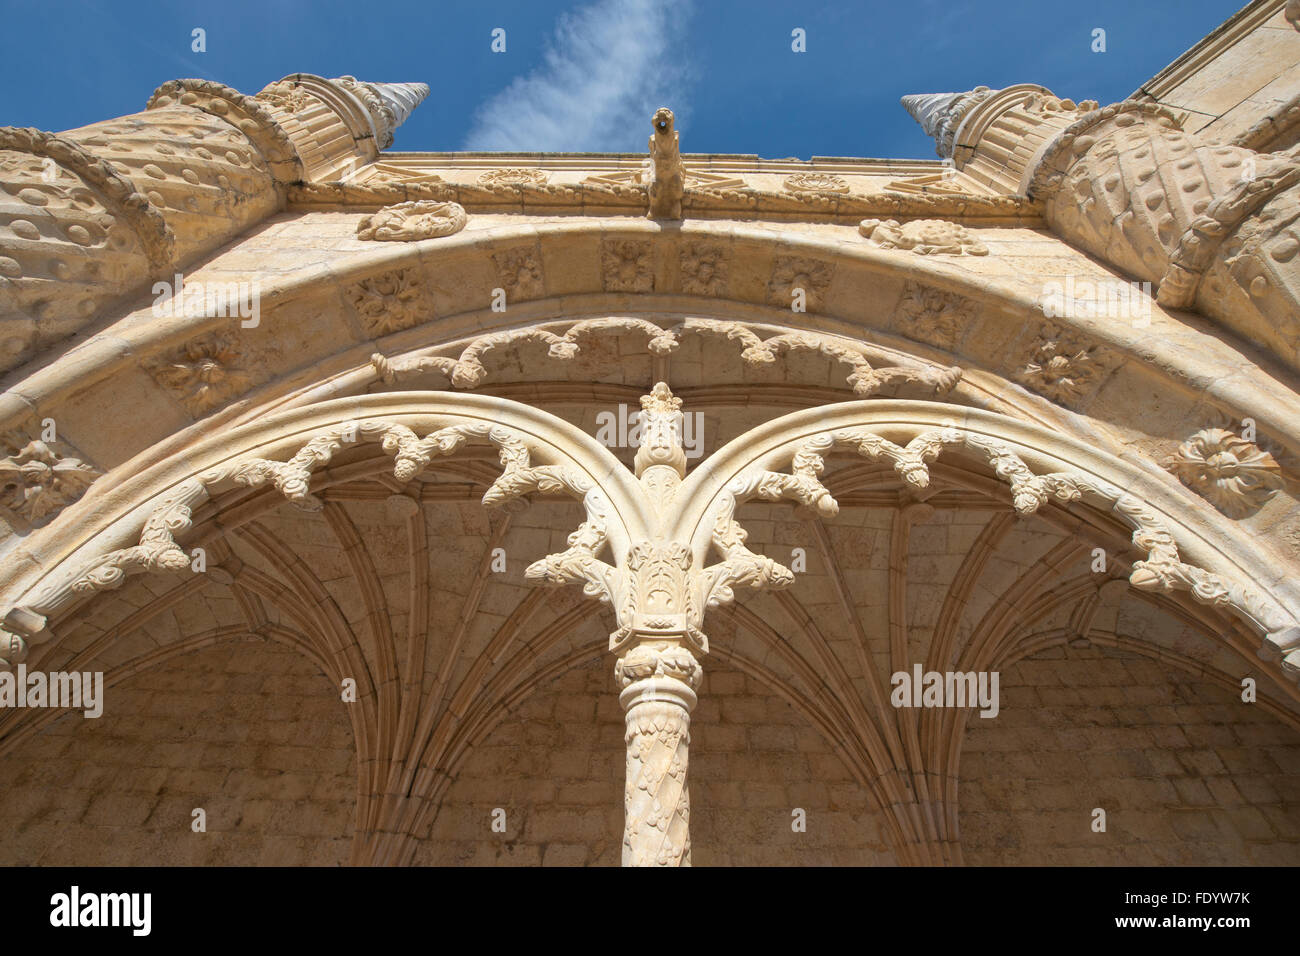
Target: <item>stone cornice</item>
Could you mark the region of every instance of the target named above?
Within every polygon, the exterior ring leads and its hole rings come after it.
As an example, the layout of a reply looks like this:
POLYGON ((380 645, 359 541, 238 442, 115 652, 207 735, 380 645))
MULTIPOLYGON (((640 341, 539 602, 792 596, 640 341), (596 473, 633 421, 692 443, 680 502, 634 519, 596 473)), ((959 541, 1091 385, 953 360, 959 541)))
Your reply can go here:
MULTIPOLYGON (((887 191, 865 194, 798 193, 753 189, 687 188, 684 192, 683 210, 704 218, 742 214, 808 221, 855 223, 865 217, 891 218, 942 217, 974 224, 1042 225, 1043 209, 1039 201, 1017 196, 993 196, 955 193, 911 193, 887 191)), ((645 210, 649 200, 646 186, 596 183, 485 186, 442 182, 387 182, 375 185, 338 181, 330 183, 298 184, 288 190, 289 205, 301 209, 370 209, 420 199, 456 202, 470 212, 535 212, 545 215, 578 210, 587 215, 624 215, 645 210)))
POLYGON ((1286 0, 1257 0, 1241 9, 1131 94, 1129 99, 1140 100, 1161 99, 1190 78, 1204 70, 1217 59, 1283 10, 1286 0))

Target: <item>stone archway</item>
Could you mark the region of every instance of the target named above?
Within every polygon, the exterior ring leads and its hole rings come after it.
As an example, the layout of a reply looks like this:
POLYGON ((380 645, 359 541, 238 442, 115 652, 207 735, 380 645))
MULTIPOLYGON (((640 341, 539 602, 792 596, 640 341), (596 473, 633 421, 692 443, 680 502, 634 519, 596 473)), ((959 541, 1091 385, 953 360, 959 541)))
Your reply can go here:
MULTIPOLYGON (((335 683, 356 675, 359 707, 354 715, 360 780, 353 862, 409 861, 459 761, 503 716, 499 708, 592 655, 581 643, 542 670, 529 673, 527 655, 480 687, 481 700, 462 693, 430 709, 399 661, 383 586, 354 519, 319 492, 391 471, 384 504, 414 519, 422 496, 410 497, 410 482, 436 461, 476 439, 496 446, 504 472, 489 483, 483 502, 498 506, 539 491, 582 499, 585 515, 565 550, 536 558, 526 576, 559 585, 574 580, 613 609, 616 626, 610 638, 628 721, 626 862, 688 862, 687 744, 703 655, 708 652, 706 609, 732 603, 735 588, 782 589, 795 582, 787 567, 748 548, 738 510, 748 499, 791 500, 831 519, 838 507, 820 477, 829 454, 838 449, 880 462, 902 488, 906 524, 927 509, 931 462, 954 455, 976 483, 1026 516, 1050 505, 1069 514, 1088 506, 1110 517, 1073 522, 1072 532, 1104 543, 1127 531, 1140 558, 1127 560, 1133 586, 1171 598, 1243 656, 1268 647, 1291 626, 1280 598, 1241 583, 1240 551, 1206 547, 1205 521, 1120 461, 1043 430, 988 413, 920 401, 850 402, 773 419, 726 445, 686 476, 679 402, 663 384, 643 399, 643 435, 635 460, 637 479, 593 438, 545 412, 507 400, 440 393, 391 393, 291 410, 200 444, 180 463, 161 463, 150 477, 156 494, 122 512, 140 518, 139 544, 104 550, 115 534, 87 528, 85 554, 73 554, 18 612, 57 621, 86 596, 113 590, 131 575, 159 571, 191 577, 194 544, 212 542, 216 578, 283 604, 335 683), (255 526, 255 518, 278 498, 322 511, 364 596, 363 638, 293 554, 255 526), (218 539, 244 525, 246 537, 320 612, 288 598, 218 539), (1182 561, 1179 548, 1212 558, 1202 568, 1182 561), (1234 612, 1236 626, 1217 609, 1234 612)), ((938 717, 925 751, 909 749, 907 725, 881 719, 886 675, 862 669, 867 698, 847 684, 830 710, 788 690, 783 692, 830 734, 879 806, 892 808, 892 840, 917 862, 961 859, 954 828, 940 821, 955 814, 956 765, 965 711, 938 717), (905 766, 915 781, 899 782, 905 766)), ((963 669, 992 670, 1008 648, 1006 608, 987 635, 962 651, 963 669)), ((532 646, 558 646, 596 607, 580 603, 542 628, 532 646)), ((532 595, 519 603, 491 643, 509 640, 542 606, 532 595)), ((728 619, 777 645, 782 637, 741 605, 728 619)), ((781 692, 784 676, 728 651, 728 660, 781 692)), ((784 604, 801 629, 817 628, 793 599, 784 604)), ((450 676, 460 638, 453 638, 440 682, 450 676)), ((823 681, 844 666, 832 656, 822 661, 823 681)), ((1057 545, 1061 558, 1084 549, 1077 543, 1057 545)), ((895 666, 908 654, 906 639, 893 649, 895 666)), ((1097 591, 1092 582, 1072 585, 1071 595, 1097 591)), ((923 715, 909 733, 931 726, 923 715)))

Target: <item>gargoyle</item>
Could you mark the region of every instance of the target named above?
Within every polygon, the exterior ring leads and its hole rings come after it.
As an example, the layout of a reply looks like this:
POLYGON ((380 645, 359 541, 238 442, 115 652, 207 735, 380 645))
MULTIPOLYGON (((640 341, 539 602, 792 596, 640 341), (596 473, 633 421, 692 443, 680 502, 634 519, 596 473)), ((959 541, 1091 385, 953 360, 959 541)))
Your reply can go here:
POLYGON ((668 108, 659 108, 654 115, 652 123, 654 132, 649 141, 649 149, 653 167, 653 178, 649 186, 649 210, 646 217, 653 219, 678 220, 682 218, 682 200, 684 184, 684 172, 679 149, 679 137, 674 128, 674 115, 668 108))

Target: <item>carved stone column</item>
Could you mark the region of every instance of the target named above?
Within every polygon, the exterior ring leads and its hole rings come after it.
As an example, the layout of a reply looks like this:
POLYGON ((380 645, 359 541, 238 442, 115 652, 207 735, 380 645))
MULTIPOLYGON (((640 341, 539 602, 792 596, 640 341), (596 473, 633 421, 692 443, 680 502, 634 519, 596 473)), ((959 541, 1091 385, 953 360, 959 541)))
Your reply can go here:
POLYGON ((691 494, 681 494, 687 459, 683 444, 685 422, 680 401, 662 381, 641 399, 640 440, 634 461, 636 502, 623 500, 627 518, 636 517, 620 567, 609 566, 597 556, 607 542, 602 507, 590 509, 588 521, 569 537, 569 549, 536 562, 527 570, 528 579, 555 585, 582 580, 587 594, 600 597, 614 606, 618 627, 610 636, 609 650, 617 656, 615 673, 626 718, 625 830, 622 863, 628 866, 681 866, 690 864, 688 772, 690 717, 703 671, 696 657, 708 654, 708 640, 702 629, 704 608, 732 602, 735 584, 766 590, 788 586, 794 579, 791 571, 744 547, 745 533, 733 516, 736 504, 759 492, 770 501, 788 497, 809 506, 829 500, 831 515, 835 506, 825 489, 810 479, 822 467, 816 455, 805 456, 798 477, 784 476, 759 469, 739 480, 701 520, 712 530, 712 550, 722 553, 721 562, 707 566, 681 531, 683 513, 700 505, 691 494))
POLYGON ((622 688, 620 702, 625 711, 626 731, 625 827, 622 857, 623 866, 690 866, 688 767, 690 715, 697 701, 696 693, 703 670, 689 649, 676 640, 651 639, 634 644, 616 663, 615 676, 622 688))

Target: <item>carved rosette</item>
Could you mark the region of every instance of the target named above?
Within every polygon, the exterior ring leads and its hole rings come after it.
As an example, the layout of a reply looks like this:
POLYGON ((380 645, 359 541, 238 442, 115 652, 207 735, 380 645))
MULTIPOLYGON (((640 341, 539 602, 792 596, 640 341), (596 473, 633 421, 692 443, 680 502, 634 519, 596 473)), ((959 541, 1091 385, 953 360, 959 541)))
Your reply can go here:
POLYGON ((725 251, 722 246, 710 243, 694 242, 683 245, 679 252, 679 260, 682 291, 691 294, 711 296, 724 295, 727 290, 728 265, 725 251))
POLYGON ((650 241, 621 239, 603 241, 601 248, 601 258, 603 281, 606 291, 637 292, 651 292, 654 288, 654 276, 650 241))
POLYGON ((1198 432, 1180 446, 1177 452, 1168 462, 1168 467, 1182 482, 1207 500, 1227 516, 1234 518, 1246 517, 1258 511, 1284 484, 1281 469, 1272 455, 1236 434, 1221 428, 1209 428, 1198 432))
POLYGON ((1052 401, 1069 406, 1076 405, 1097 390, 1103 380, 1116 364, 1116 357, 1108 350, 1058 328, 1050 326, 1039 333, 1030 347, 1016 376, 1022 383, 1052 401))
POLYGON ((542 267, 539 258, 534 249, 527 247, 519 247, 492 254, 493 261, 496 266, 503 287, 510 301, 539 298, 544 295, 544 283, 542 267))
POLYGON ((818 311, 822 306, 834 275, 833 263, 799 257, 779 256, 774 260, 768 286, 768 300, 770 304, 789 309, 795 300, 796 290, 802 290, 807 311, 818 311))
POLYGON ((251 386, 253 380, 243 367, 242 353, 231 334, 222 333, 202 337, 188 343, 178 352, 161 359, 146 362, 146 368, 158 383, 176 396, 193 416, 201 416, 251 386))
POLYGON ((390 241, 411 241, 448 236, 461 231, 467 223, 467 213, 458 203, 427 200, 416 200, 384 207, 376 213, 363 217, 357 227, 357 238, 363 240, 390 241))
POLYGON ((690 866, 688 767, 690 714, 697 701, 696 693, 703 670, 689 649, 672 640, 648 640, 631 647, 616 663, 615 676, 622 688, 619 700, 625 711, 626 730, 625 825, 622 858, 623 866, 690 866))
POLYGON ((353 283, 345 289, 345 295, 356 310, 370 336, 381 336, 413 326, 432 317, 423 297, 421 278, 418 270, 409 268, 389 271, 353 283))
POLYGON ((975 318, 976 302, 959 294, 937 289, 910 280, 905 283, 903 296, 898 307, 901 329, 908 335, 949 350, 955 349, 956 343, 975 318))

